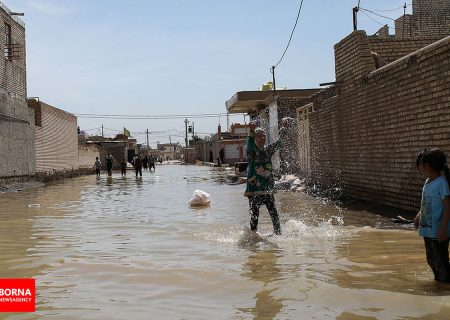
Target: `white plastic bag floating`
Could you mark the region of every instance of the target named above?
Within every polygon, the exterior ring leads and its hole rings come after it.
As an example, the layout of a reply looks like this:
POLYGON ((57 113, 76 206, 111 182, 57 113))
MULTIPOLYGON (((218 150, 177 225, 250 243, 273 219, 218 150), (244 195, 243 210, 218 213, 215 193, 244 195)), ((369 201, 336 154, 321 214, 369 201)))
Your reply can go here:
POLYGON ((190 207, 199 207, 208 206, 210 203, 210 195, 207 193, 201 190, 195 190, 193 194, 193 196, 189 202, 190 207))

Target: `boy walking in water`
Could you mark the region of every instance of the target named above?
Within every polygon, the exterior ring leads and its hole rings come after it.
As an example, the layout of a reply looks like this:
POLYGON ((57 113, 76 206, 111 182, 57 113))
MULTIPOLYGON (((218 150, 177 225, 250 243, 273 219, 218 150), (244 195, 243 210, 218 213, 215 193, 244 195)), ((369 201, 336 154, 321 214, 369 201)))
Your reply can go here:
MULTIPOLYGON (((251 217, 250 222, 251 231, 256 231, 258 226, 259 208, 263 203, 267 208, 272 220, 275 235, 281 235, 281 229, 278 214, 275 206, 274 189, 274 182, 272 164, 271 159, 276 150, 281 146, 281 142, 284 138, 286 129, 282 128, 280 131, 280 140, 265 147, 266 137, 265 131, 261 128, 256 128, 255 122, 250 122, 249 126, 250 130, 247 142, 247 154, 248 162, 247 185, 244 196, 248 197, 251 217)), ((285 121, 284 126, 288 123, 285 121)))
POLYGON ((106 158, 106 164, 107 168, 108 176, 112 176, 113 160, 113 158, 110 152, 108 151, 106 158))
POLYGON ((100 176, 101 162, 99 159, 99 157, 96 157, 96 160, 94 164, 95 171, 97 176, 100 176))

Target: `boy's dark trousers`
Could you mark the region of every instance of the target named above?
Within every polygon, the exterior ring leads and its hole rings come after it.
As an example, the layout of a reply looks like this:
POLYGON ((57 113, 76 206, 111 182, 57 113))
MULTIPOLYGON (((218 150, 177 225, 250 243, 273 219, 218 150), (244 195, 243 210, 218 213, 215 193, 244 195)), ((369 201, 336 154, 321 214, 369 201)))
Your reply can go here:
POLYGON ((255 231, 257 230, 259 214, 259 209, 262 204, 266 206, 269 213, 271 217, 274 229, 274 233, 281 236, 281 231, 279 219, 275 204, 274 194, 262 194, 260 195, 255 195, 249 196, 249 202, 251 218, 250 223, 251 230, 255 231))
POLYGON ((142 168, 135 168, 135 173, 137 178, 138 177, 138 173, 142 178, 142 168))
POLYGON ((424 240, 426 252, 427 261, 433 272, 435 280, 439 282, 450 283, 450 274, 449 253, 448 249, 449 245, 449 239, 444 241, 440 241, 425 237, 424 240))

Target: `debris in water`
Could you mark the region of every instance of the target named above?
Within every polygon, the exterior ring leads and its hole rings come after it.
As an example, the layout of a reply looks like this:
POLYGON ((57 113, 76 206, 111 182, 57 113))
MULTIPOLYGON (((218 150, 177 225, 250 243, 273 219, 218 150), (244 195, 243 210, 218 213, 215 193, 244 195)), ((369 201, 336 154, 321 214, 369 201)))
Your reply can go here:
POLYGON ((209 206, 210 204, 210 195, 207 193, 201 190, 195 190, 193 194, 193 196, 189 202, 190 207, 200 207, 209 206))

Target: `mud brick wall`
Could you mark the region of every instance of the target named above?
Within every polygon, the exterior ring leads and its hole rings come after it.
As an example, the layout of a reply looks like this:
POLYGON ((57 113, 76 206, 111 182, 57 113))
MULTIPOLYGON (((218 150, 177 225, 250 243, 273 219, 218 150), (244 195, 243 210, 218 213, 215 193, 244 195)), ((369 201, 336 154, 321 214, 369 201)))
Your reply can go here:
POLYGON ((443 37, 450 35, 450 1, 446 0, 412 0, 413 12, 412 31, 414 37, 434 37, 438 36, 443 37))
POLYGON ((371 55, 369 39, 364 31, 355 31, 335 45, 335 65, 336 81, 342 81, 343 79, 357 77, 375 70, 375 64, 371 55))
POLYGON ((382 59, 388 63, 392 62, 396 60, 422 48, 428 45, 441 39, 441 37, 435 37, 423 39, 415 38, 408 39, 390 38, 382 38, 373 36, 368 38, 369 42, 369 46, 371 50, 379 54, 382 59))
POLYGON ((0 60, 0 177, 3 180, 10 178, 14 179, 35 174, 34 117, 34 111, 28 108, 26 101, 26 74, 25 51, 25 30, 23 22, 19 19, 10 15, 10 11, 0 1, 0 30, 3 41, 0 41, 0 49, 2 53, 0 60), (9 56, 4 54, 5 50, 11 47, 6 47, 6 27, 8 24, 11 28, 11 43, 15 44, 14 55, 9 60, 9 56))
POLYGON ((339 106, 337 103, 337 95, 320 103, 320 107, 310 115, 310 130, 311 168, 311 177, 322 185, 331 186, 341 184, 342 177, 341 168, 342 167, 341 160, 341 127, 339 113, 339 106))
MULTIPOLYGON (((281 163, 280 162, 281 169, 282 174, 291 174, 296 172, 301 171, 301 169, 297 160, 299 152, 298 147, 299 142, 298 139, 297 129, 294 124, 293 127, 287 129, 288 131, 287 136, 288 138, 283 141, 283 146, 280 151, 281 163)), ((297 107, 312 102, 311 97, 299 97, 295 98, 278 98, 278 120, 287 117, 294 119, 297 117, 296 112, 297 107)))
POLYGON ((25 99, 27 95, 26 84, 26 65, 25 42, 25 31, 24 24, 18 22, 9 15, 9 10, 0 6, 0 28, 2 40, 0 43, 1 53, 2 57, 0 63, 0 87, 10 92, 14 95, 18 95, 20 98, 25 99), (14 44, 13 55, 11 60, 5 57, 4 53, 7 48, 5 42, 6 23, 11 26, 11 43, 14 44))
POLYGON ((408 14, 403 16, 402 16, 395 20, 395 36, 398 38, 411 38, 413 35, 413 16, 408 14))
POLYGON ((336 76, 340 79, 338 95, 330 101, 325 100, 319 109, 310 118, 311 136, 314 159, 315 176, 321 177, 323 182, 330 184, 337 182, 330 175, 328 168, 335 168, 341 175, 340 182, 346 195, 407 210, 417 210, 420 202, 420 196, 423 180, 419 175, 415 166, 415 158, 418 152, 426 147, 441 147, 450 157, 450 37, 445 38, 402 58, 379 69, 363 73, 371 68, 370 62, 360 50, 370 50, 359 34, 354 33, 336 46, 336 76), (355 66, 357 71, 347 71, 348 65, 355 66), (343 56, 349 57, 353 61, 346 61, 343 56))
POLYGON ((57 171, 70 169, 78 167, 78 149, 77 126, 77 120, 76 116, 42 102, 37 102, 40 104, 41 118, 41 126, 36 126, 36 139, 35 143, 36 149, 36 172, 49 171, 57 171))

